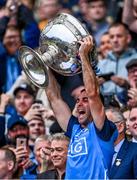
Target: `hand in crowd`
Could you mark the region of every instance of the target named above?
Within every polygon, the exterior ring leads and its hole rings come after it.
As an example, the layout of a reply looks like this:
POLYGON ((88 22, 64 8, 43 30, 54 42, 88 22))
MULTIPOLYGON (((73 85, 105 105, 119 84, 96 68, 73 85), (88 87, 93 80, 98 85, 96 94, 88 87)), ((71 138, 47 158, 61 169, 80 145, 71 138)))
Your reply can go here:
POLYGON ((4 9, 6 8, 2 8, 1 10, 0 8, 0 19, 4 17, 5 16, 7 16, 8 12, 4 9))
POLYGON ((9 95, 3 93, 2 95, 1 93, 0 100, 0 112, 3 113, 5 112, 5 109, 9 102, 10 102, 11 98, 9 95))
POLYGON ((16 7, 18 6, 20 1, 14 0, 15 1, 11 0, 7 0, 5 8, 3 8, 3 16, 7 16, 10 17, 17 13, 18 8, 16 7))
POLYGON ((137 105, 137 88, 130 88, 128 91, 128 95, 129 99, 127 104, 129 105, 127 106, 134 107, 137 105))
POLYGON ((14 151, 16 155, 16 160, 18 163, 19 164, 23 163, 21 162, 23 161, 29 157, 29 153, 28 153, 27 149, 22 146, 18 146, 20 147, 17 147, 14 151))
POLYGON ((105 79, 101 77, 96 76, 98 84, 101 85, 104 83, 105 83, 105 79))
MULTIPOLYGON (((127 80, 121 77, 119 77, 115 75, 114 75, 110 77, 111 82, 112 81, 117 85, 121 87, 125 87, 129 86, 129 84, 127 80)), ((106 78, 101 77, 97 77, 98 84, 101 85, 107 81, 109 81, 104 79, 106 78)))
POLYGON ((55 117, 54 112, 50 109, 48 109, 44 107, 41 108, 42 112, 42 116, 44 120, 47 119, 54 119, 55 117))
POLYGON ((33 163, 29 158, 29 153, 27 149, 21 146, 19 147, 17 147, 14 151, 14 152, 16 155, 16 160, 18 164, 18 166, 24 168, 22 169, 26 169, 32 166, 33 164, 33 163))
POLYGON ((42 147, 40 150, 41 164, 40 172, 42 172, 46 171, 49 164, 50 160, 51 151, 50 148, 48 148, 42 147))
POLYGON ((27 158, 23 160, 20 164, 20 165, 23 169, 27 169, 33 165, 34 164, 29 158, 28 156, 27 158))
POLYGON ((48 161, 49 159, 50 153, 51 155, 51 150, 47 148, 41 148, 40 151, 40 157, 44 160, 48 161))
POLYGON ((42 104, 36 103, 35 104, 34 103, 24 117, 25 119, 29 121, 33 119, 40 119, 41 120, 43 109, 41 105, 42 104))
POLYGON ((7 16, 9 17, 10 16, 9 3, 7 0, 6 6, 0 9, 0 18, 4 18, 2 17, 7 16))
POLYGON ((129 82, 125 79, 121 77, 119 77, 115 75, 112 75, 114 76, 110 76, 112 77, 110 78, 113 82, 121 87, 127 87, 128 83, 129 82))

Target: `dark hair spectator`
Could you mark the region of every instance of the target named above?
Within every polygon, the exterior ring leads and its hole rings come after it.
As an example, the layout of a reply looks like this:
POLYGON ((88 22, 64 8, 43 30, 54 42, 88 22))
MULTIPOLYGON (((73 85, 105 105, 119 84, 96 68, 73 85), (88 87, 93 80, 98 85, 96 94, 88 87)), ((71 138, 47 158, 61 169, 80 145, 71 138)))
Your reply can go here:
POLYGON ((110 41, 109 33, 107 32, 106 32, 101 36, 100 41, 100 43, 98 49, 99 57, 98 55, 99 60, 105 59, 106 58, 109 51, 113 49, 112 48, 110 41))
POLYGON ((108 21, 107 20, 107 4, 105 2, 107 1, 101 0, 89 0, 88 2, 87 0, 88 6, 88 13, 89 19, 88 23, 90 24, 92 32, 93 37, 95 38, 95 41, 97 45, 98 47, 100 43, 100 39, 102 35, 103 34, 108 31, 108 29, 110 25, 108 21))
POLYGON ((0 179, 5 179, 5 180, 11 179, 13 178, 14 170, 15 172, 16 162, 16 157, 13 151, 7 148, 3 148, 5 147, 1 148, 0 149, 0 179))

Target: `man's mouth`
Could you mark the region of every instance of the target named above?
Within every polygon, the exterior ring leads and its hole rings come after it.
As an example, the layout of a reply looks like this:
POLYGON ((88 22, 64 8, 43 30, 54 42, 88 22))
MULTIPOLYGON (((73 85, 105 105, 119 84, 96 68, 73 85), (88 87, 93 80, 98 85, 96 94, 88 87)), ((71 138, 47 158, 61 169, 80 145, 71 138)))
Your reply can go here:
POLYGON ((26 105, 24 103, 20 103, 19 106, 20 107, 24 107, 26 105))
POLYGON ((35 136, 40 136, 42 134, 39 132, 33 132, 32 134, 35 136))
POLYGON ((83 110, 78 110, 79 115, 77 116, 80 118, 81 118, 85 115, 85 111, 83 110))
POLYGON ((60 160, 61 159, 53 159, 54 163, 58 163, 60 160))

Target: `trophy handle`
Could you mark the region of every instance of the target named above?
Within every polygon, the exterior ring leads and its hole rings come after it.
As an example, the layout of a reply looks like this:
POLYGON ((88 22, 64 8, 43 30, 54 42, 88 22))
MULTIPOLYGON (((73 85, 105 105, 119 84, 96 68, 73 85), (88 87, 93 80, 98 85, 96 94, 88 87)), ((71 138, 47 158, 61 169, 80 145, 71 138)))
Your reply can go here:
POLYGON ((35 85, 40 88, 44 88, 48 86, 49 80, 48 75, 47 68, 46 64, 42 61, 42 58, 38 52, 38 51, 39 50, 35 51, 29 47, 25 46, 21 46, 19 49, 19 51, 18 58, 21 65, 25 73, 30 81, 35 85))

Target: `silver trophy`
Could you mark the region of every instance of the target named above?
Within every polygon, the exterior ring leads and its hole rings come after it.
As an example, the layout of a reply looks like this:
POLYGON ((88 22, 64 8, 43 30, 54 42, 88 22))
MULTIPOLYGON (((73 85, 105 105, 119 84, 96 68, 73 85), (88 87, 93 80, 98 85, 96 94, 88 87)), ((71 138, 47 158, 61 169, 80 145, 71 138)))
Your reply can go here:
MULTIPOLYGON (((39 45, 38 49, 34 51, 34 50, 26 46, 24 46, 20 47, 19 52, 19 60, 21 64, 24 71, 33 84, 35 84, 37 87, 44 88, 48 85, 48 81, 47 68, 49 67, 60 74, 64 75, 65 76, 72 76, 81 72, 82 71, 81 62, 79 55, 79 45, 78 41, 85 37, 85 36, 89 35, 89 33, 81 24, 76 18, 69 14, 63 13, 61 13, 51 21, 48 22, 48 23, 41 33, 39 41, 39 45)), ((97 71, 97 56, 95 46, 94 46, 90 54, 89 53, 89 58, 92 66, 96 73, 97 71)))

